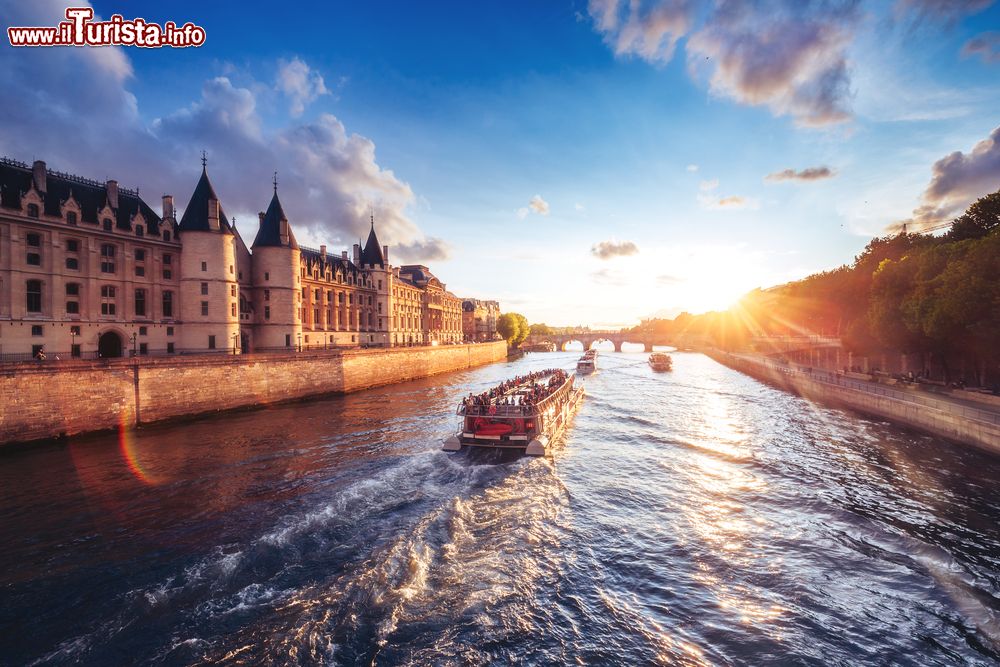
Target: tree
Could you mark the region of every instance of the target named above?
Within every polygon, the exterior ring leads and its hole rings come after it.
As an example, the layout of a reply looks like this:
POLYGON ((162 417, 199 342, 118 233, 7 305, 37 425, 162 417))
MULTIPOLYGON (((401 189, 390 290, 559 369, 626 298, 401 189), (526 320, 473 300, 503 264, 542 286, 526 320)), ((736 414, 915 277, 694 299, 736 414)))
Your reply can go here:
POLYGON ((980 238, 984 237, 992 230, 1000 227, 1000 192, 995 192, 981 198, 969 206, 965 213, 953 221, 952 226, 947 235, 949 239, 955 241, 980 238))
POLYGON ((505 313, 500 315, 497 321, 497 332, 507 341, 508 345, 512 347, 520 342, 518 339, 521 333, 521 322, 517 313, 505 313))
POLYGON ((530 327, 530 335, 540 335, 545 336, 552 335, 553 333, 552 329, 547 325, 543 323, 539 323, 537 324, 532 324, 530 327))
POLYGON ((513 345, 517 346, 525 340, 529 334, 530 330, 530 327, 526 317, 518 313, 511 313, 516 319, 518 323, 518 329, 517 336, 514 338, 513 345))

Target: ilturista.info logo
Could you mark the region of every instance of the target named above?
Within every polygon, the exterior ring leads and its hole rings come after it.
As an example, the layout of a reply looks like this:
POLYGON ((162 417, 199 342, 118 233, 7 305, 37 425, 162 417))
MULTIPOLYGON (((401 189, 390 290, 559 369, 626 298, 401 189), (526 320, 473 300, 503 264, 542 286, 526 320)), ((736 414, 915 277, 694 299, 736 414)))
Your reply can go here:
POLYGON ((66 20, 53 27, 33 26, 12 26, 7 28, 10 45, 16 47, 98 46, 134 46, 146 48, 170 47, 174 48, 197 47, 203 45, 207 36, 204 28, 188 22, 181 26, 170 20, 162 25, 139 18, 127 20, 120 14, 112 15, 108 21, 93 21, 94 11, 89 7, 70 7, 65 10, 66 20))

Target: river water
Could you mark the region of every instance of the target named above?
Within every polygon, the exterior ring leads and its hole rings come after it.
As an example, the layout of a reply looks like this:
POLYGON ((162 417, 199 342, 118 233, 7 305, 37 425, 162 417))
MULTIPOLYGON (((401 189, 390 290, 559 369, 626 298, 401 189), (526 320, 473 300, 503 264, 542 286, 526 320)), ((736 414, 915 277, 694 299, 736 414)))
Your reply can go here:
POLYGON ((7 451, 0 455, 0 663, 5 664, 732 664, 996 664, 1000 655, 1000 459, 880 422, 815 405, 738 374, 699 354, 676 353, 673 373, 653 374, 641 354, 603 353, 599 372, 582 380, 588 393, 571 429, 550 458, 528 459, 488 452, 445 454, 439 445, 458 423, 453 411, 459 397, 530 369, 573 366, 576 354, 555 353, 340 397, 7 451))

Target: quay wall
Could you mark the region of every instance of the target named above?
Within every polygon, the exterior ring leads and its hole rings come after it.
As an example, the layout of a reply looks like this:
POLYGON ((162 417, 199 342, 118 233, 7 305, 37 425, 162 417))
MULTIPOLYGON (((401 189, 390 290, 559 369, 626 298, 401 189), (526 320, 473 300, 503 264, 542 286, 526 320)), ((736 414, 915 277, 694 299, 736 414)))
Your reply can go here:
POLYGON ((713 350, 704 350, 706 354, 720 363, 757 379, 818 402, 824 402, 882 418, 958 442, 975 446, 1000 456, 1000 411, 973 407, 957 402, 843 377, 829 371, 806 371, 749 355, 731 354, 713 350))
POLYGON ((288 354, 213 355, 19 364, 0 367, 0 443, 24 442, 116 428, 123 423, 130 426, 209 413, 296 400, 320 395, 343 393, 489 364, 506 359, 506 343, 500 342, 409 348, 331 350, 288 354))

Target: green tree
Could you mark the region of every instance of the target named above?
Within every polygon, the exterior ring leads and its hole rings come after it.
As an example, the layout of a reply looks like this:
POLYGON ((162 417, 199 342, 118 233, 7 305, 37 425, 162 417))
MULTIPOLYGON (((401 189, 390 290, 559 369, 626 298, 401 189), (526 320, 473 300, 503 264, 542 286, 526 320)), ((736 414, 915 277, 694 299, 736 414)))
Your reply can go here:
POLYGON ((527 337, 530 331, 530 327, 526 317, 518 313, 513 313, 513 315, 516 319, 518 324, 518 329, 516 337, 514 338, 513 345, 516 346, 520 345, 527 337))
POLYGON ((539 335, 543 336, 552 335, 553 331, 549 326, 543 323, 538 323, 536 324, 532 324, 529 329, 530 335, 539 335))
POLYGON ((521 332, 521 323, 517 313, 502 313, 497 321, 497 332, 507 341, 508 345, 512 347, 516 345, 521 332))
POLYGON ((981 198, 972 204, 963 215, 954 220, 946 238, 954 241, 981 238, 1000 226, 1000 192, 995 192, 981 198))

